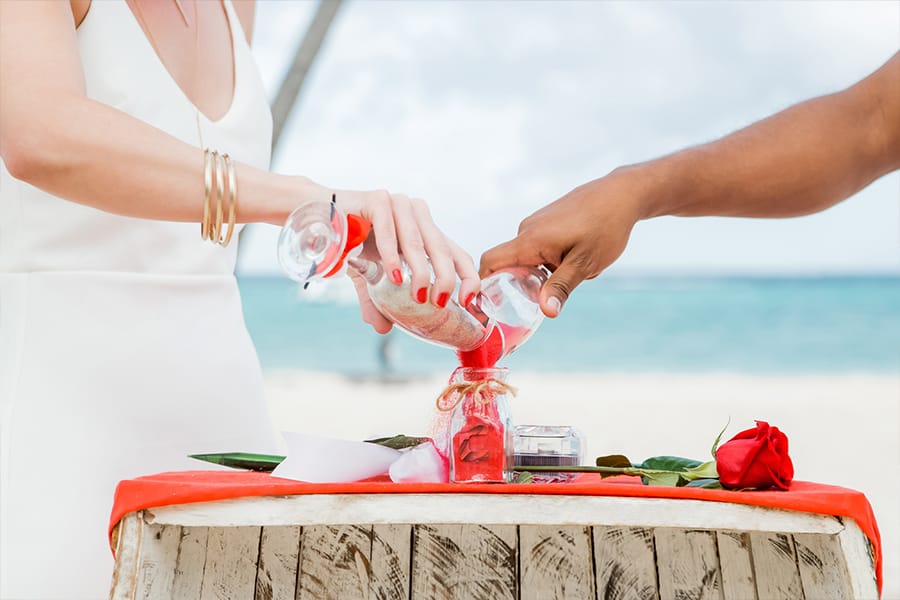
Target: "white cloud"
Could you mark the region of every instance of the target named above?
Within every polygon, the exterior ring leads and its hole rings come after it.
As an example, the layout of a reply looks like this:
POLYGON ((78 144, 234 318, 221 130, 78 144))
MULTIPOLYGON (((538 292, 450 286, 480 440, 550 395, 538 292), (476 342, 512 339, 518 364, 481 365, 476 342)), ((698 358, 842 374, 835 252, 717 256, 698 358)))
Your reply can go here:
MULTIPOLYGON (((849 2, 744 3, 682 2, 470 2, 348 2, 342 9, 285 132, 275 170, 304 174, 329 185, 362 188, 384 187, 426 197, 438 224, 474 255, 514 234, 520 219, 580 183, 601 176, 619 164, 638 161, 718 137, 798 101, 844 87, 869 73, 900 47, 900 4, 849 2)), ((661 220, 640 225, 617 269, 780 269, 843 270, 900 268, 900 176, 895 174, 831 211, 809 218, 775 222, 740 220, 661 220)), ((255 48, 268 87, 274 89, 315 8, 313 3, 261 2, 255 48)), ((274 269, 274 229, 253 226, 241 259, 241 269, 274 269)))

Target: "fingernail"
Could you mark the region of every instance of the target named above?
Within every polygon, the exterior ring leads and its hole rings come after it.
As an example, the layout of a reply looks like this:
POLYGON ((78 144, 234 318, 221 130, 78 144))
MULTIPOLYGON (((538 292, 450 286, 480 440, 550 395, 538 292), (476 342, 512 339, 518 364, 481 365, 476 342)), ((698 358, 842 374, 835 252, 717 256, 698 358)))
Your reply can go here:
POLYGON ((438 296, 436 303, 440 308, 444 308, 448 302, 449 296, 448 292, 441 292, 438 296))
POLYGON ((560 299, 552 295, 547 302, 549 308, 554 314, 558 315, 561 310, 562 305, 560 299))
POLYGON ((468 307, 470 303, 471 303, 475 296, 475 294, 474 293, 470 293, 466 298, 464 303, 464 307, 468 307))
POLYGON ((402 283, 402 274, 400 270, 398 269, 394 269, 391 274, 392 274, 392 279, 394 283, 398 285, 402 283))
POLYGON ((427 300, 427 288, 423 287, 417 290, 416 297, 416 301, 421 304, 424 304, 427 300))

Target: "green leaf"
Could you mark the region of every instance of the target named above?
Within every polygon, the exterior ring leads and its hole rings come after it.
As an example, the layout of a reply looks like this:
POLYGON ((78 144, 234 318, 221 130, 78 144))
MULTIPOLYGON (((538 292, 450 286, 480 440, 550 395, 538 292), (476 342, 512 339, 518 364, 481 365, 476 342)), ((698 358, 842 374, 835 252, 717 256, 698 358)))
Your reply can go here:
POLYGON ((610 455, 598 457, 595 462, 596 466, 601 467, 624 468, 629 468, 633 466, 630 460, 626 456, 617 454, 615 455, 610 455))
POLYGON ((236 452, 231 452, 227 453, 217 453, 199 454, 187 455, 192 458, 237 469, 246 469, 266 472, 270 472, 286 458, 283 456, 236 452))
POLYGON ((718 479, 718 473, 716 467, 716 461, 714 460, 699 465, 684 472, 682 476, 687 480, 708 479, 718 479))
POLYGON ((716 452, 719 444, 724 433, 728 427, 730 423, 730 415, 726 423, 726 424, 715 439, 712 446, 711 450, 711 454, 714 459, 716 458, 716 452))
POLYGON ((686 487, 693 487, 711 489, 723 489, 721 484, 718 479, 710 478, 706 478, 702 479, 697 479, 689 482, 686 487))
POLYGON ((648 458, 642 463, 634 466, 637 468, 678 472, 686 471, 702 465, 702 461, 687 458, 672 456, 657 456, 648 458))
POLYGON ((527 471, 522 471, 517 473, 515 479, 512 483, 523 484, 534 483, 534 478, 532 473, 527 471))
POLYGON ((659 472, 645 471, 642 477, 642 480, 645 485, 656 486, 660 486, 677 487, 681 478, 678 472, 659 472))
POLYGON ((427 442, 432 438, 424 437, 419 437, 407 436, 403 434, 399 434, 391 437, 363 440, 366 442, 380 445, 399 450, 406 448, 414 447, 427 442))

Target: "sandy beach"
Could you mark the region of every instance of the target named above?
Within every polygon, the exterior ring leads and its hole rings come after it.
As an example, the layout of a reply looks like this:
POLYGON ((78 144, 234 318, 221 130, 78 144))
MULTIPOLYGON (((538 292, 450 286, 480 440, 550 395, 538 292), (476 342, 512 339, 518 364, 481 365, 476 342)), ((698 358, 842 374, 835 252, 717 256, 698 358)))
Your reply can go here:
MULTIPOLYGON (((885 558, 884 598, 900 600, 900 378, 888 375, 787 376, 635 374, 569 374, 510 372, 509 383, 520 389, 511 406, 517 424, 576 424, 586 438, 585 464, 602 454, 623 453, 636 461, 653 455, 670 454, 705 459, 716 435, 730 418, 726 438, 753 425, 754 419, 766 420, 789 435, 797 479, 844 486, 865 492, 874 509, 882 535, 885 558)), ((313 432, 327 436, 358 440, 380 435, 426 433, 434 415, 434 400, 445 384, 445 378, 436 375, 389 382, 318 372, 266 371, 266 388, 273 417, 279 430, 313 432)))

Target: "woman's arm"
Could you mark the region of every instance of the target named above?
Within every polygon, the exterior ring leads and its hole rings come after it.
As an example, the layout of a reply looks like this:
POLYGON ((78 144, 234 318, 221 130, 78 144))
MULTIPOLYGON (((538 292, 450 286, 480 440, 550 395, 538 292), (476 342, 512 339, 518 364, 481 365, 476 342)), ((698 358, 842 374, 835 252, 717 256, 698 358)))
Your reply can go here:
MULTIPOLYGON (((123 112, 87 98, 70 3, 57 0, 0 1, 0 155, 11 175, 61 198, 125 216, 172 221, 201 222, 203 200, 203 151, 123 112)), ((431 302, 452 291, 458 276, 462 281, 458 298, 463 299, 481 287, 471 259, 436 228, 423 202, 381 191, 336 191, 339 206, 346 212, 359 214, 372 222, 376 245, 387 273, 400 269, 401 252, 412 269, 413 291, 429 287, 429 258, 436 278, 431 288, 431 302)), ((332 191, 304 177, 273 174, 238 162, 236 170, 239 191, 238 222, 262 222, 281 225, 292 210, 306 202, 330 199, 332 191)))
MULTIPOLYGON (((199 221, 202 215, 203 187, 203 156, 202 151, 118 110, 87 98, 79 57, 72 14, 68 3, 50 0, 22 2, 0 2, 0 155, 12 175, 52 194, 110 212, 128 216, 175 221, 199 221)), ((239 221, 281 224, 292 209, 305 201, 328 198, 326 191, 305 178, 274 175, 239 163, 236 169, 240 191, 239 221)))

